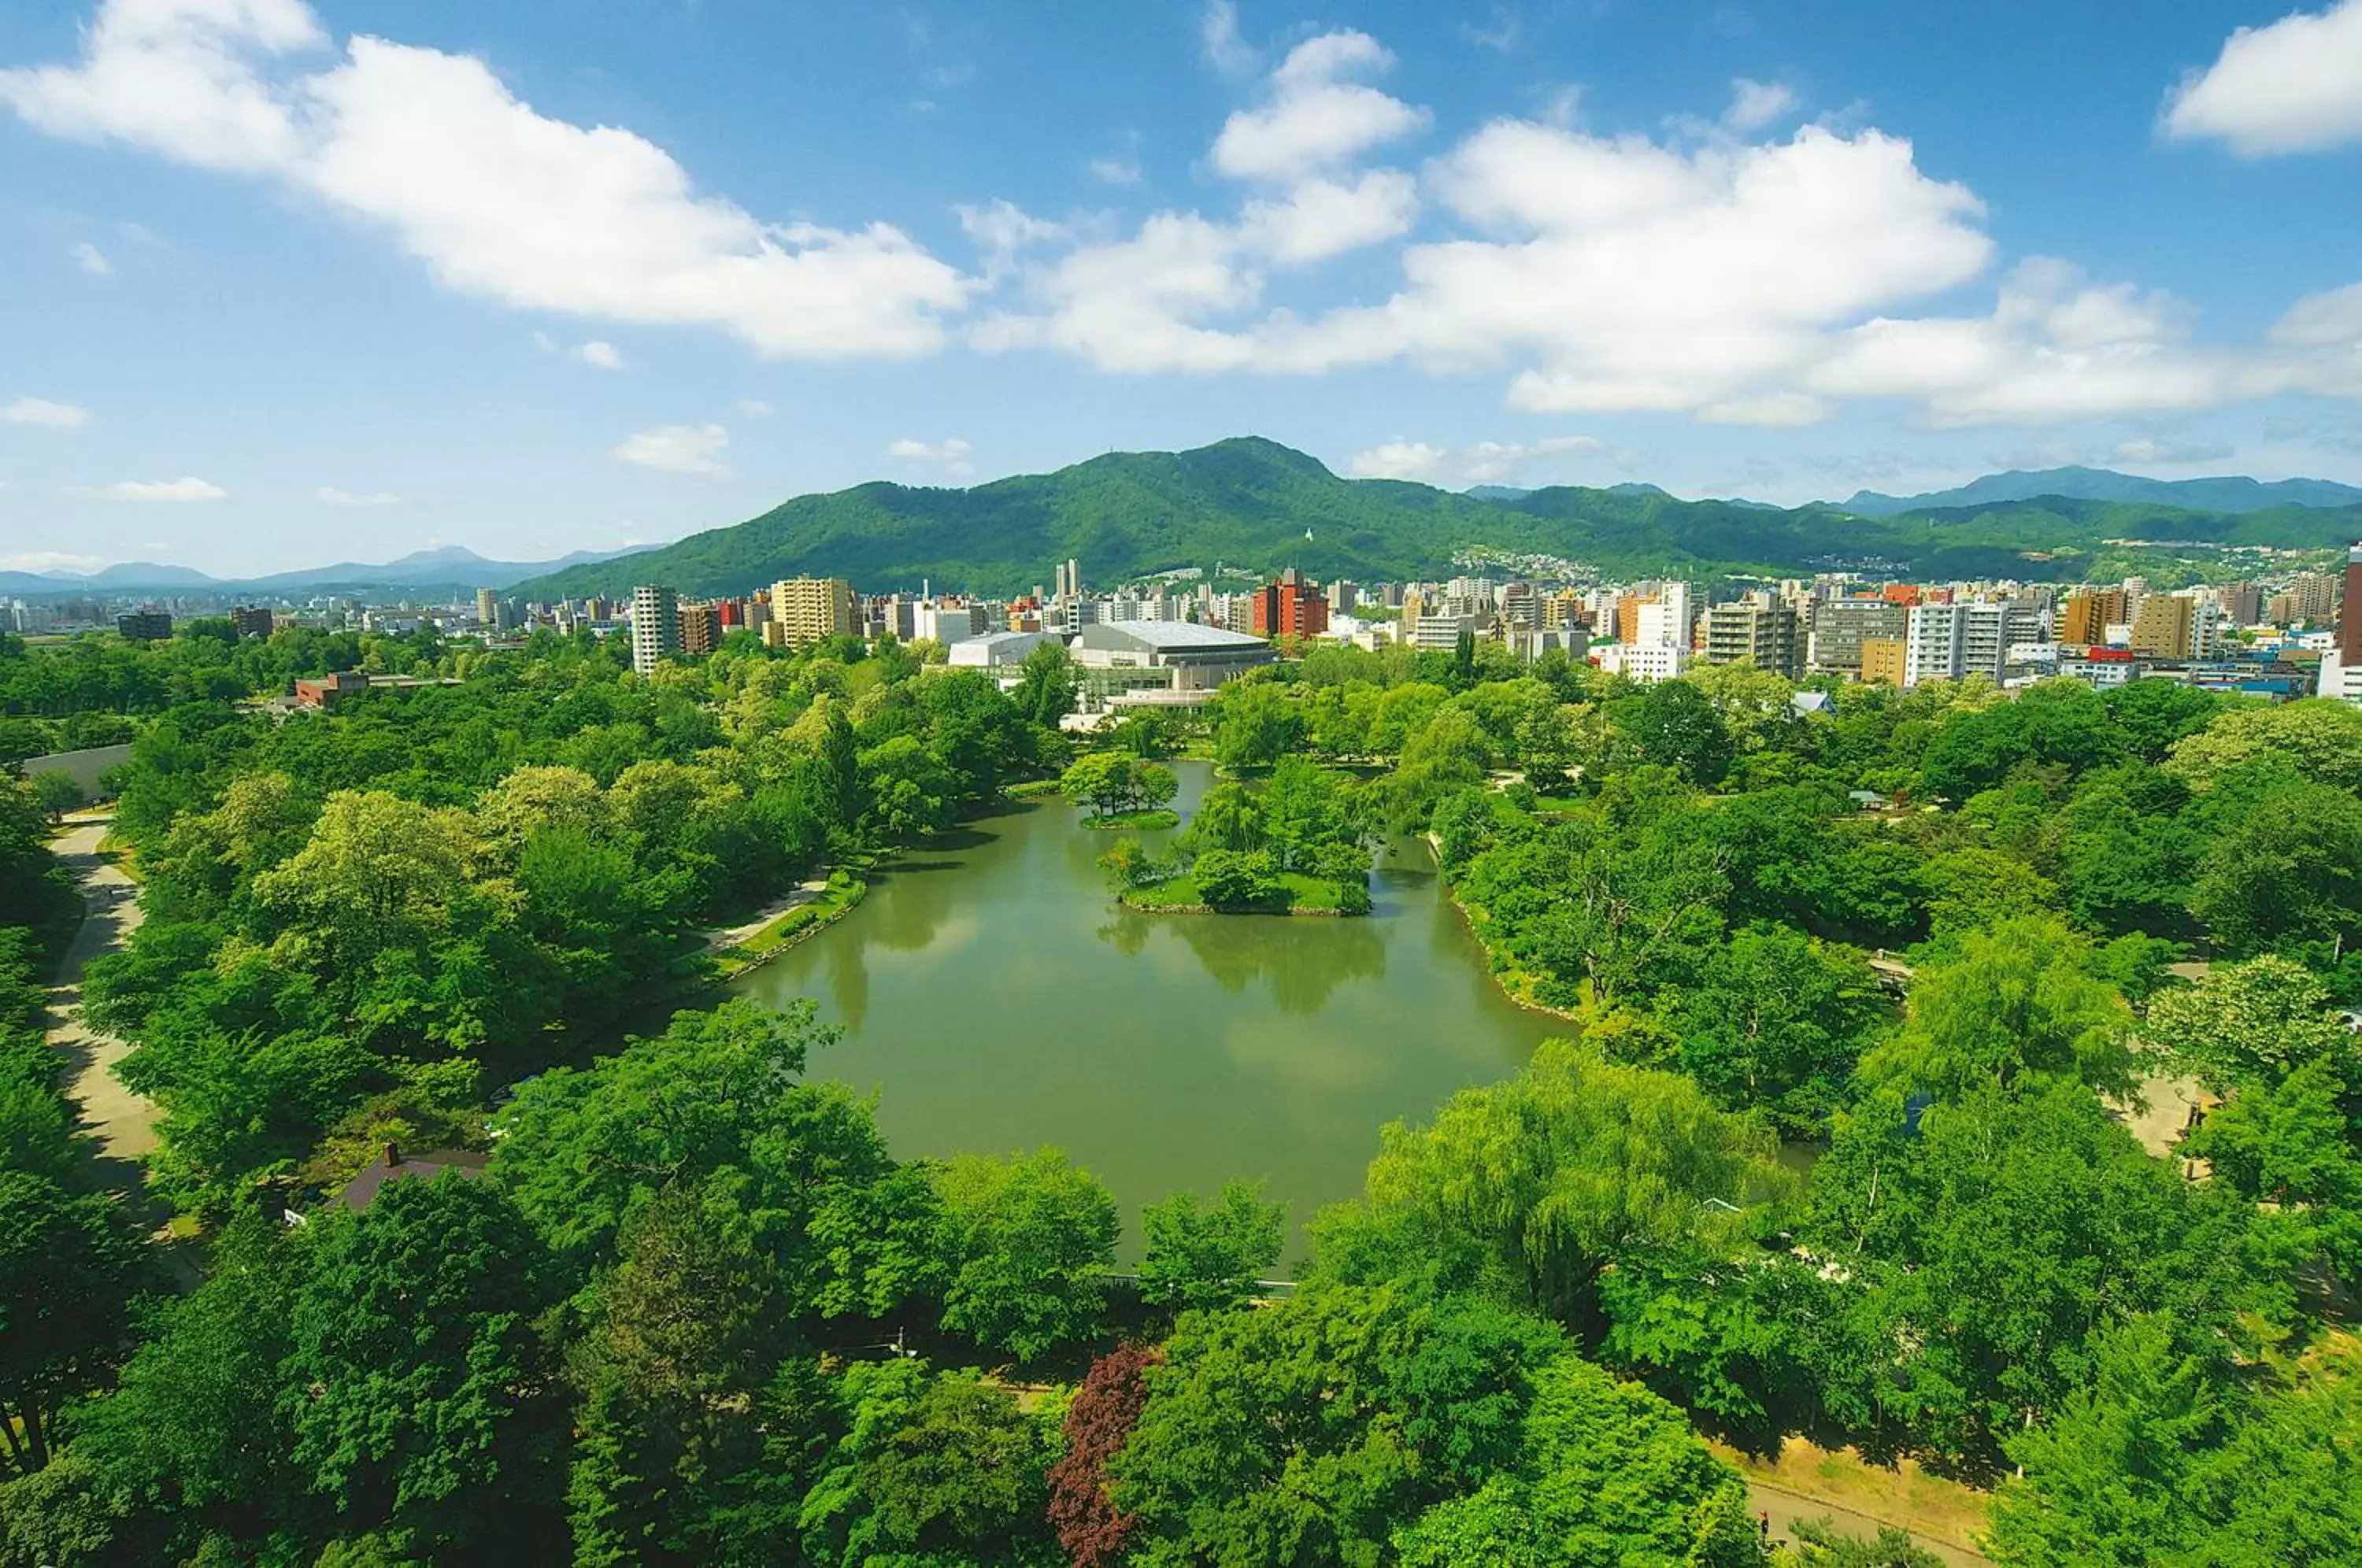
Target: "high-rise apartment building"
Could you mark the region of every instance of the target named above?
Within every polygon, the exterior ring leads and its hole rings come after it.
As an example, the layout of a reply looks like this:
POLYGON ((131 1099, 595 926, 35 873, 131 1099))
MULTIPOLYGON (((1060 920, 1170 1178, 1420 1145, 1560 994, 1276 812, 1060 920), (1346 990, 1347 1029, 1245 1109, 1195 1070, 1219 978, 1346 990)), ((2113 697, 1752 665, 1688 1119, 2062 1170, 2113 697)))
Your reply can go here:
POLYGON ((171 638, 172 631, 172 616, 168 613, 151 609, 135 612, 116 616, 117 634, 127 641, 159 641, 171 638))
POLYGON ((269 606, 238 606, 232 610, 229 616, 234 635, 242 638, 249 636, 268 640, 275 631, 275 614, 269 606))
POLYGON ((2105 643, 2107 626, 2127 623, 2133 618, 2129 594, 2122 588, 2083 589, 2068 596, 2061 604, 2058 640, 2066 645, 2087 646, 2105 643))
POLYGON ((1802 674, 1805 639, 1799 615, 1792 605, 1752 600, 1713 605, 1706 612, 1705 663, 1719 665, 1749 660, 1758 668, 1794 680, 1802 674))
POLYGON ((1863 669, 1863 649, 1867 641, 1890 641, 1900 646, 1907 634, 1908 606, 1882 597, 1875 599, 1848 598, 1818 601, 1812 605, 1808 618, 1807 661, 1813 668, 1863 673, 1862 679, 1871 679, 1863 669))
POLYGON ((2134 620, 2131 646, 2135 654, 2152 658, 2186 659, 2192 657, 2195 600, 2178 594, 2155 594, 2143 598, 2134 620))
POLYGON ((679 654, 681 647, 678 603, 674 590, 664 586, 645 585, 635 588, 632 602, 631 632, 634 670, 644 677, 651 674, 662 659, 679 654))
POLYGON ((477 591, 476 599, 477 620, 480 625, 489 630, 497 629, 499 617, 497 597, 494 590, 489 587, 481 587, 477 591))
POLYGON ((2342 664, 2348 667, 2362 666, 2362 541, 2350 547, 2344 570, 2344 592, 2338 622, 2338 646, 2342 664))
POLYGON ((857 624, 857 613, 851 584, 842 578, 801 578, 778 580, 771 590, 771 625, 779 628, 777 634, 767 632, 767 639, 778 646, 799 646, 831 636, 855 634, 857 624))
MULTIPOLYGON (((2336 624, 2340 578, 2329 573, 2309 572, 2298 574, 2287 584, 2294 613, 2289 619, 2314 628, 2336 624)), ((2345 575, 2350 580, 2355 569, 2350 558, 2345 575)))
POLYGON ((678 615, 679 651, 685 656, 701 657, 713 653, 721 635, 721 621, 715 605, 709 603, 690 603, 678 605, 678 615))
POLYGON ((1930 679, 1957 679, 1980 674, 1997 682, 2004 679, 2011 645, 2039 640, 2040 617, 2031 609, 2003 601, 1964 600, 1947 603, 1924 602, 1911 607, 1905 642, 1904 684, 1910 687, 1930 679))
POLYGON ((1330 605, 1315 585, 1301 579, 1296 569, 1290 567, 1276 580, 1264 585, 1252 595, 1250 634, 1261 636, 1316 636, 1328 631, 1330 605))
POLYGON ((2261 619, 2263 597, 2257 586, 2251 582, 2239 582, 2223 586, 2218 591, 2218 600, 2226 619, 2232 625, 2246 626, 2257 624, 2261 619))

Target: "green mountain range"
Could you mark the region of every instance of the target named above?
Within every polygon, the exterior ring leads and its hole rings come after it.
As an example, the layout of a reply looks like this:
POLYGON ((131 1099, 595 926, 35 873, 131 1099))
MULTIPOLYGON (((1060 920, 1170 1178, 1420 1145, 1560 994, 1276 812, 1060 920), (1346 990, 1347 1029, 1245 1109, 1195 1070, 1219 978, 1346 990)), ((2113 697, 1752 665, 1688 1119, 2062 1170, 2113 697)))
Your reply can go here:
MULTIPOLYGON (((1749 502, 1682 501, 1649 486, 1557 487, 1489 499, 1400 480, 1341 479, 1308 454, 1250 436, 1183 452, 1110 453, 1048 474, 1017 476, 963 490, 877 483, 794 499, 756 518, 618 560, 581 564, 518 583, 513 591, 531 600, 623 595, 637 583, 660 583, 691 594, 743 593, 787 575, 836 575, 872 593, 921 586, 1007 595, 1049 581, 1055 561, 1080 560, 1087 583, 1106 586, 1175 569, 1224 567, 1259 574, 1295 565, 1318 580, 1391 580, 1450 575, 1455 558, 1473 548, 1567 558, 1611 576, 1802 575, 1836 569, 1940 579, 1998 576, 2077 580, 2102 561, 2124 571, 2112 539, 2327 550, 2362 534, 2362 507, 2282 507, 2241 513, 2054 497, 1872 518, 1821 503, 1787 510, 1749 502)), ((2183 552, 2192 570, 2221 556, 2219 548, 2183 552)), ((2174 551, 2138 551, 2169 566, 2174 551)))

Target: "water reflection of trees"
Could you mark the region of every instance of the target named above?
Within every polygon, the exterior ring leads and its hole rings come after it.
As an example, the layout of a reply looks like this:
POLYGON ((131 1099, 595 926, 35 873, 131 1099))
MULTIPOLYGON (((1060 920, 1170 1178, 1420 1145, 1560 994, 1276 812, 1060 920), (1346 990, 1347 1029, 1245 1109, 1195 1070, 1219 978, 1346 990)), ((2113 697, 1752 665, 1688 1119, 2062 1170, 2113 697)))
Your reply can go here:
MULTIPOLYGON (((1383 936, 1368 919, 1350 918, 1187 915, 1165 917, 1167 925, 1183 940, 1212 977, 1227 991, 1240 994, 1259 978, 1269 978, 1275 1002, 1284 1013, 1308 1017, 1319 1013, 1339 988, 1348 982, 1378 979, 1385 969, 1385 945, 1383 936)), ((1110 937, 1121 951, 1135 952, 1143 936, 1131 937, 1132 947, 1122 934, 1110 937)))

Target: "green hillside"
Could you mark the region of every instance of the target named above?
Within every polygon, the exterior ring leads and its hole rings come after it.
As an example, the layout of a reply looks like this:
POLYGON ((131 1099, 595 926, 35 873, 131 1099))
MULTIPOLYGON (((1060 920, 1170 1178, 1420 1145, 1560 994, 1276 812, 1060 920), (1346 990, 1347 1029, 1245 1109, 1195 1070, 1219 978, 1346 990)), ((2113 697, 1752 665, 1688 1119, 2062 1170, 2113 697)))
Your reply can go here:
POLYGON ((1446 574, 1456 553, 1473 547, 1567 557, 1617 577, 1675 570, 1703 578, 1727 572, 1793 574, 1871 564, 1915 576, 2081 577, 2112 537, 2329 548, 2362 531, 2362 506, 2333 510, 2291 507, 2236 515, 2054 498, 1876 519, 1818 504, 1786 511, 1753 503, 1678 500, 1648 487, 1548 489, 1493 501, 1404 481, 1340 479, 1310 456, 1252 436, 1185 452, 1111 453, 1049 474, 1018 476, 961 491, 877 483, 791 500, 758 517, 623 559, 580 565, 517 585, 531 599, 619 594, 651 580, 695 594, 742 592, 786 575, 844 575, 867 592, 919 586, 1010 594, 1048 580, 1054 561, 1079 558, 1087 581, 1106 585, 1171 569, 1226 565, 1261 573, 1294 563, 1319 579, 1401 580, 1446 574))

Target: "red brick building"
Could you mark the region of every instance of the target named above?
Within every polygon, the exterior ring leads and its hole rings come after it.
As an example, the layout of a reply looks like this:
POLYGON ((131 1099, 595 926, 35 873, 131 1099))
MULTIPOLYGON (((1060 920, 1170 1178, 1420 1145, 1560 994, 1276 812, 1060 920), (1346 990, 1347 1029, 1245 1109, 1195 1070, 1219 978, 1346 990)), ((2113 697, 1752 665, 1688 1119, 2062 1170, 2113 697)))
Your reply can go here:
POLYGON ((1256 635, 1308 637, 1326 633, 1329 624, 1329 605, 1317 585, 1301 579, 1294 569, 1287 569, 1280 579, 1256 591, 1253 598, 1252 630, 1256 635))

